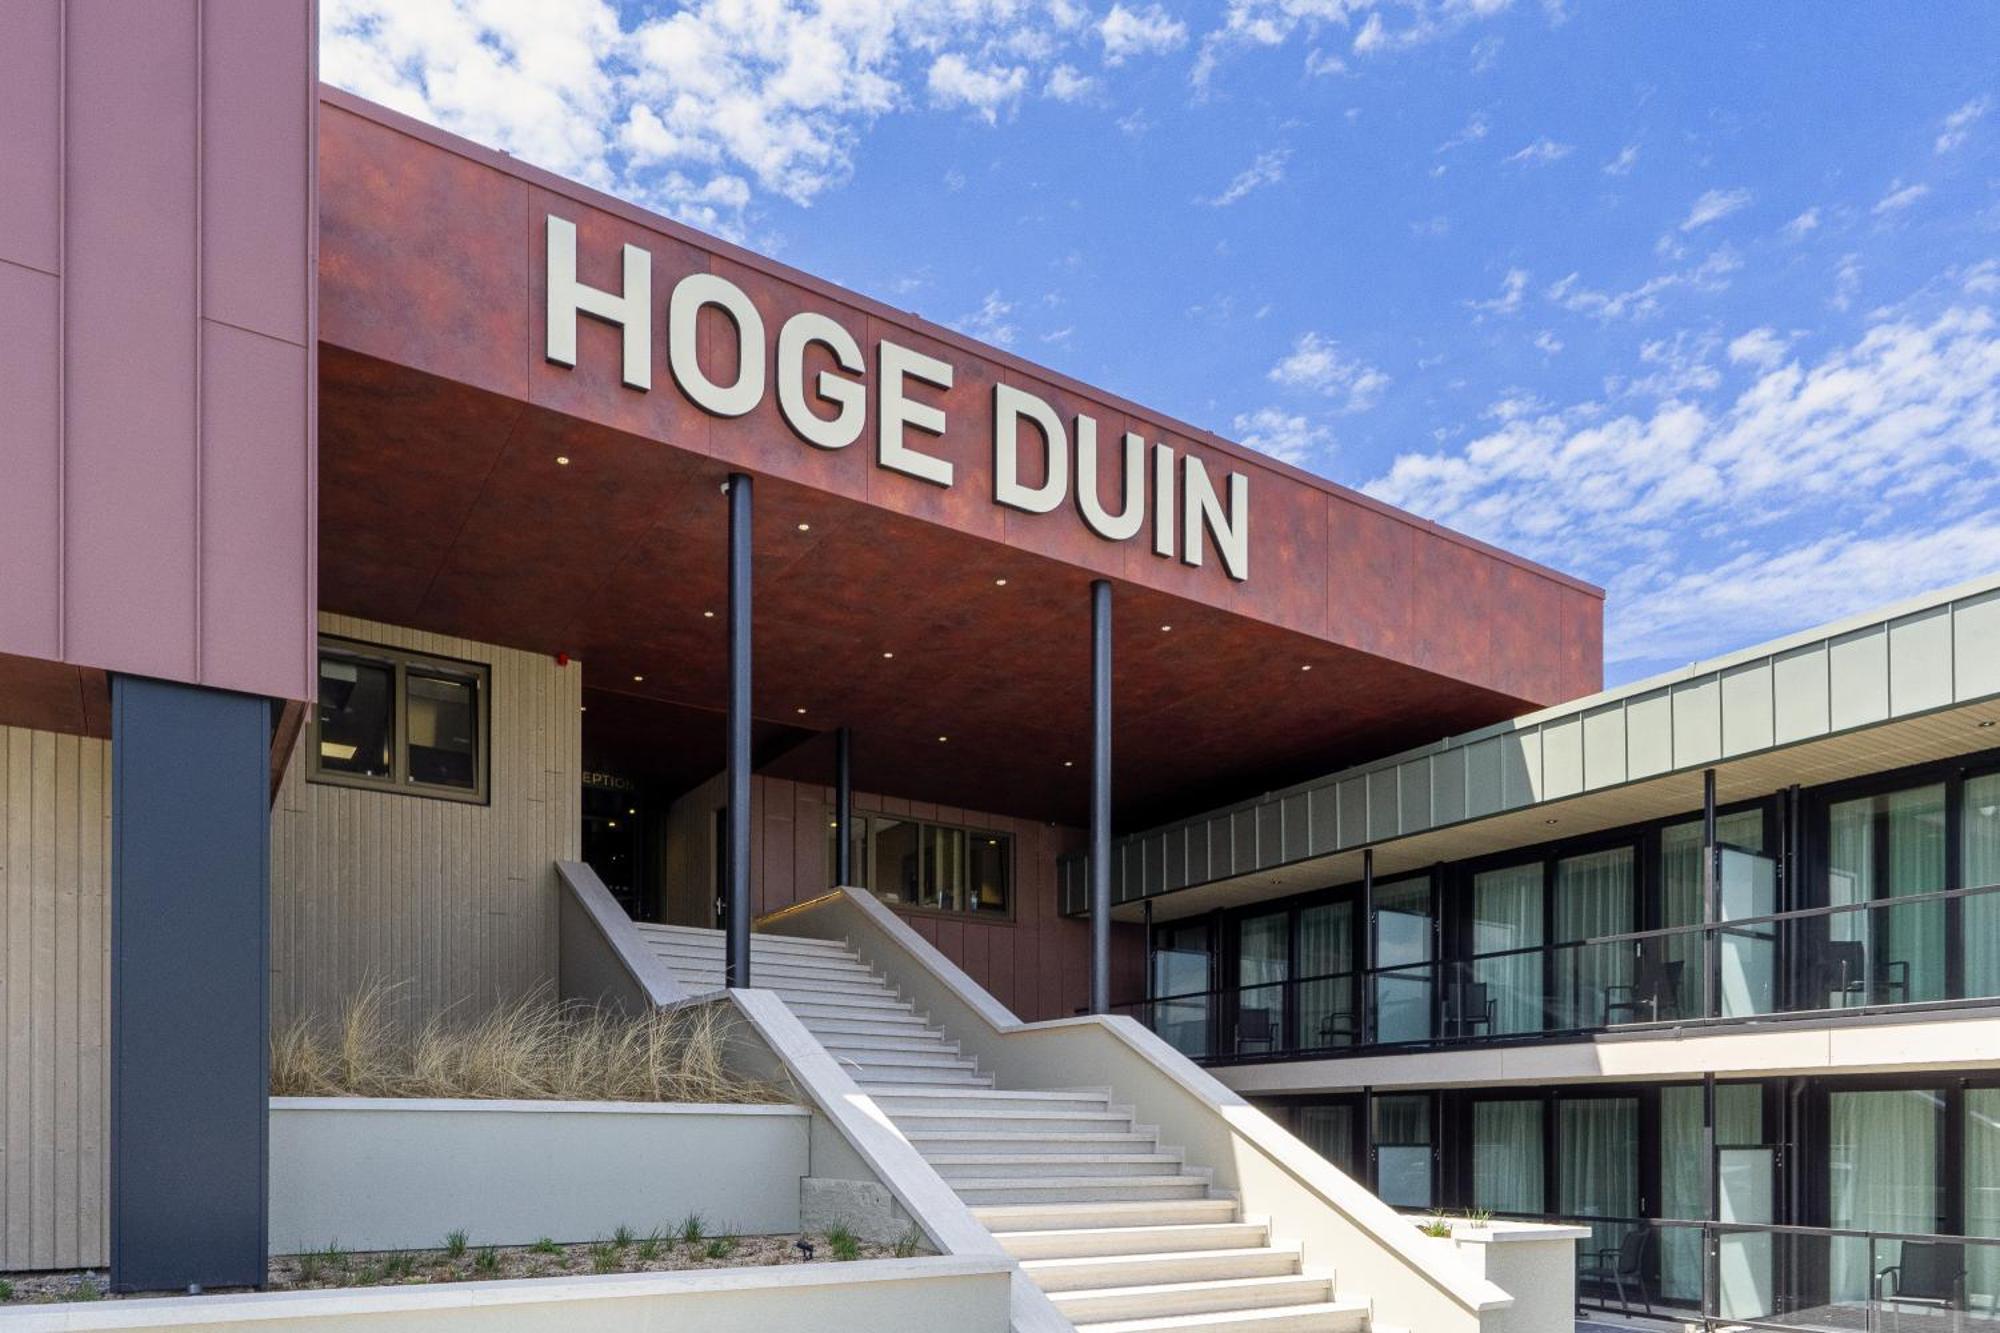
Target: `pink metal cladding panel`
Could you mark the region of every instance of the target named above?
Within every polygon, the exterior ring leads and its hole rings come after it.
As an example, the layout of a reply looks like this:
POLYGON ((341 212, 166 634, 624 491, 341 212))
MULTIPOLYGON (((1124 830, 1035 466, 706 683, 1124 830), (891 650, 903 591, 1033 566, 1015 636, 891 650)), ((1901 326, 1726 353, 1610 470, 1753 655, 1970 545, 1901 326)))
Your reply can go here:
POLYGON ((223 0, 14 0, 0 59, 0 316, 10 335, 0 346, 0 633, 0 652, 286 697, 308 697, 314 600, 313 473, 315 148, 314 7, 309 1, 223 0))
MULTIPOLYGON (((1599 591, 1014 357, 333 90, 322 90, 322 336, 329 346, 530 402, 536 407, 879 508, 1218 609, 1532 703, 1552 703, 1597 688, 1597 671, 1564 652, 1566 621, 1601 614, 1599 591), (953 461, 957 483, 948 489, 874 466, 874 410, 858 445, 833 453, 806 448, 779 417, 771 392, 744 418, 709 417, 682 399, 658 355, 650 394, 620 385, 620 333, 597 320, 579 320, 575 369, 551 365, 542 354, 542 236, 552 211, 576 225, 578 278, 607 291, 620 288, 619 245, 638 244, 653 254, 654 342, 664 342, 664 298, 680 275, 705 269, 728 277, 758 305, 768 346, 786 313, 822 309, 859 337, 875 384, 874 350, 884 336, 952 365, 953 387, 914 393, 948 412, 945 436, 921 441, 925 452, 953 461), (996 383, 1016 384, 1050 402, 1066 420, 1082 410, 1097 420, 1101 478, 1116 476, 1111 463, 1127 427, 1203 461, 1218 488, 1229 470, 1249 476, 1253 510, 1250 581, 1230 582, 1212 552, 1201 569, 1154 556, 1145 536, 1119 546, 1087 535, 1069 504, 1060 513, 1028 515, 993 504, 988 405, 996 383)), ((702 319, 699 356, 712 377, 729 377, 737 354, 712 311, 702 319)), ((1038 449, 1024 449, 1026 481, 1039 479, 1038 449)))

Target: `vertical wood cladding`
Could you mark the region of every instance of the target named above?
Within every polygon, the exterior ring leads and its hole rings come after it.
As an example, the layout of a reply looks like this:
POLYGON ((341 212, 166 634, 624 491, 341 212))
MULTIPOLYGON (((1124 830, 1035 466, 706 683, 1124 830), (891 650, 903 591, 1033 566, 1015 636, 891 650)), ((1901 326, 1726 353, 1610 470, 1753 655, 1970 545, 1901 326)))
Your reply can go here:
POLYGON ((109 743, 65 734, 0 727, 0 1001, 0 1255, 0 1271, 93 1266, 106 1263, 109 910, 111 765, 109 743))
POLYGON ((491 669, 489 803, 484 805, 308 782, 309 731, 288 764, 272 819, 272 1008, 274 1025, 302 1013, 331 1014, 358 988, 375 981, 394 986, 398 1017, 412 1024, 455 1005, 474 1011, 554 983, 557 963, 557 900, 553 863, 579 855, 581 816, 581 664, 559 665, 550 657, 333 615, 321 616, 321 630, 329 635, 484 664, 491 669))
MULTIPOLYGON (((1084 835, 1077 829, 932 803, 856 792, 855 811, 974 826, 1010 834, 1014 840, 1014 910, 1012 919, 916 912, 903 914, 911 926, 1025 1021, 1069 1016, 1088 1004, 1089 956, 1088 923, 1061 916, 1057 885, 1057 856, 1083 848, 1084 835)), ((833 803, 832 787, 757 775, 752 782, 752 856, 753 912, 760 915, 825 892, 832 882, 827 839, 833 803)), ((666 870, 668 914, 677 923, 712 926, 714 814, 723 800, 720 776, 678 800, 670 813, 666 870)), ((1114 924, 1113 1001, 1143 997, 1144 942, 1140 927, 1114 924)))

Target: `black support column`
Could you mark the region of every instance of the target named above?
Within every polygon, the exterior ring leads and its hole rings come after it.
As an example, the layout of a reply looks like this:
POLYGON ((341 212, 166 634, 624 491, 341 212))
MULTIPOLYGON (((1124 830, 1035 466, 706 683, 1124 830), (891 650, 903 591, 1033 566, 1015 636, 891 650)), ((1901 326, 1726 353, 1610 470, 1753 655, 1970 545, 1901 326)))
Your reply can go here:
POLYGON ((1720 941, 1713 928, 1720 918, 1719 851, 1717 844, 1717 798, 1715 769, 1709 768, 1703 773, 1703 800, 1702 921, 1709 929, 1703 931, 1703 973, 1701 991, 1704 1017, 1720 1016, 1720 996, 1718 988, 1720 965, 1720 941))
POLYGON ((113 677, 112 922, 110 985, 110 1282, 116 1291, 181 1290, 189 1287, 262 1286, 266 1280, 268 1116, 268 915, 271 703, 263 698, 128 676, 113 677))
POLYGON ((853 885, 852 846, 852 778, 851 731, 843 725, 836 734, 835 832, 834 887, 847 887, 853 885))
POLYGON ((732 473, 727 484, 729 519, 728 590, 728 642, 729 672, 726 773, 727 803, 725 984, 732 989, 751 986, 750 933, 750 810, 752 674, 752 479, 745 474, 732 473))
POLYGON ((1089 911, 1091 939, 1090 1012, 1102 1015, 1110 1011, 1111 929, 1111 769, 1112 651, 1111 588, 1109 582, 1099 579, 1091 584, 1092 630, 1092 739, 1089 847, 1089 911))

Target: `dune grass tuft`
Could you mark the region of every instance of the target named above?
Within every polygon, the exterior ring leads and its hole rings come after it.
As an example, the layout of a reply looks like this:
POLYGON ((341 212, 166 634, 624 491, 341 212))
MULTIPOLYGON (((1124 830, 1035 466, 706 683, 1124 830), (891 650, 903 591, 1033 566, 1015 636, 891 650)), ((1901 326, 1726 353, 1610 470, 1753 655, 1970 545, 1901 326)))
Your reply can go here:
POLYGON ((408 1037, 391 1019, 392 987, 366 986, 331 1020, 302 1017, 274 1031, 270 1057, 273 1095, 614 1101, 741 1104, 785 1102, 783 1090, 732 1073, 725 1058, 737 1019, 724 1005, 699 1005, 638 1017, 532 996, 477 1016, 462 1013, 437 1016, 408 1037))

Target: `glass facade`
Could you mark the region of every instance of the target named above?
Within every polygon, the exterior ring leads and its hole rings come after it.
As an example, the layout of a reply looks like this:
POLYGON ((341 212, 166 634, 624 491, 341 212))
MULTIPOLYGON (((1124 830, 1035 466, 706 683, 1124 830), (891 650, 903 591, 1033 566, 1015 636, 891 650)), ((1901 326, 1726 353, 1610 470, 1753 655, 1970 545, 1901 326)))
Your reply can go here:
MULTIPOLYGON (((887 903, 916 909, 952 913, 969 912, 1005 914, 1011 910, 1012 836, 1001 832, 877 814, 857 815, 852 820, 851 864, 857 881, 887 903)), ((828 865, 833 864, 835 828, 828 826, 828 865)))

